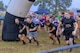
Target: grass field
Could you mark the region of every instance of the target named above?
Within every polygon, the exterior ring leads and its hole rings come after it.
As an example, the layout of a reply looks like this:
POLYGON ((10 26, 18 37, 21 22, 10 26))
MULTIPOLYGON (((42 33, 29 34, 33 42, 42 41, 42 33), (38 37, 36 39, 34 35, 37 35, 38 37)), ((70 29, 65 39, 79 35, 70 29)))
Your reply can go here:
MULTIPOLYGON (((27 38, 26 40, 27 44, 26 45, 22 45, 22 43, 20 42, 5 42, 1 40, 0 41, 0 53, 33 53, 44 50, 47 50, 59 47, 67 45, 65 43, 65 41, 62 37, 61 40, 61 45, 58 45, 57 41, 55 45, 52 45, 52 42, 49 38, 47 32, 43 30, 44 31, 39 31, 39 35, 38 39, 40 43, 40 46, 37 46, 36 43, 35 44, 33 40, 31 45, 30 43, 29 45, 27 38)), ((0 25, 0 35, 2 31, 1 32, 2 28, 0 25)), ((76 39, 76 42, 79 43, 80 43, 80 41, 76 39)), ((1 38, 0 37, 0 39, 1 39, 1 38)))

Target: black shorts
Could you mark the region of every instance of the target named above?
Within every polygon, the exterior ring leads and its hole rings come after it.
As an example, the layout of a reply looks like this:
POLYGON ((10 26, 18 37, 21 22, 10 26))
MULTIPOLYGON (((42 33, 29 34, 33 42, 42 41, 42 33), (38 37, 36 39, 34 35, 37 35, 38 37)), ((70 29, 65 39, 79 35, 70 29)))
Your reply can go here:
POLYGON ((43 23, 39 25, 41 26, 39 27, 44 27, 44 23, 43 23))
POLYGON ((75 39, 73 38, 75 37, 71 34, 72 35, 65 35, 65 39, 66 41, 70 39, 71 38, 75 39))
POLYGON ((74 35, 72 35, 73 30, 67 30, 69 31, 65 30, 64 29, 63 35, 65 36, 65 40, 69 40, 69 38, 73 38, 74 40, 74 35))
POLYGON ((55 35, 56 38, 56 30, 55 30, 51 32, 50 33, 54 35, 55 35))
POLYGON ((26 37, 27 33, 26 29, 24 30, 20 33, 18 34, 24 34, 26 37))

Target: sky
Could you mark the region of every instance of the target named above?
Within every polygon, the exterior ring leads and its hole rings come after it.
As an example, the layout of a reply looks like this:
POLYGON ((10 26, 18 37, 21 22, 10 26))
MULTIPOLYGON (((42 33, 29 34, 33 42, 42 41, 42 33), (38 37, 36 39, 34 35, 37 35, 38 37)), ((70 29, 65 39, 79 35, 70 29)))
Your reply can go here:
MULTIPOLYGON (((77 8, 80 9, 80 0, 72 0, 72 4, 71 7, 69 9, 77 8)), ((30 11, 37 11, 38 6, 34 6, 32 5, 32 6, 31 8, 30 11)), ((8 5, 9 4, 9 0, 2 0, 3 1, 4 5, 8 5)), ((1 1, 1 0, 0 0, 1 1)))

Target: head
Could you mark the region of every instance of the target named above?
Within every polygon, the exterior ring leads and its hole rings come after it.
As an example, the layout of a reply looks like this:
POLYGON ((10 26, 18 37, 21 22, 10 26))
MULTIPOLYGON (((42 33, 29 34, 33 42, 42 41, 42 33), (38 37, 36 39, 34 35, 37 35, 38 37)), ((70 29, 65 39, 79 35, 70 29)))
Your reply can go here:
POLYGON ((58 18, 56 16, 55 20, 58 21, 58 18))
POLYGON ((61 16, 64 16, 65 13, 63 12, 62 11, 61 16))
POLYGON ((28 23, 32 23, 32 16, 28 16, 26 20, 28 23))
POLYGON ((65 16, 66 18, 70 18, 70 13, 69 12, 65 12, 65 16))
POLYGON ((50 25, 50 21, 48 21, 50 20, 46 21, 46 25, 49 26, 50 25))

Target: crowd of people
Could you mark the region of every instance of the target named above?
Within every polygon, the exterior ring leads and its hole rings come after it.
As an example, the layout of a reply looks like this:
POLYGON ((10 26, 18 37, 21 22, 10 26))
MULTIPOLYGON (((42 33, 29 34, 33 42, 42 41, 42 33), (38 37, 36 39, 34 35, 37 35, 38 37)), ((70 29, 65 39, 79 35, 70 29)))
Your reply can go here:
POLYGON ((51 15, 46 15, 45 13, 42 15, 37 15, 36 13, 32 13, 32 15, 28 15, 26 18, 25 20, 24 18, 24 22, 21 22, 17 17, 15 20, 15 24, 17 24, 17 26, 18 26, 20 30, 19 31, 19 35, 18 36, 24 45, 26 44, 25 40, 26 38, 26 36, 29 41, 29 43, 31 43, 33 38, 34 42, 36 42, 36 43, 39 47, 39 42, 37 38, 38 36, 38 28, 40 28, 40 30, 46 29, 46 30, 49 35, 49 38, 54 42, 51 44, 55 44, 57 38, 58 43, 60 44, 61 43, 60 38, 60 37, 62 34, 65 40, 66 40, 66 44, 69 45, 77 44, 76 43, 74 39, 74 37, 78 37, 79 40, 80 38, 79 34, 80 35, 79 21, 80 19, 80 13, 79 11, 77 16, 73 16, 70 12, 66 11, 66 12, 59 13, 59 15, 55 14, 51 15), (77 30, 79 33, 76 35, 77 30))

